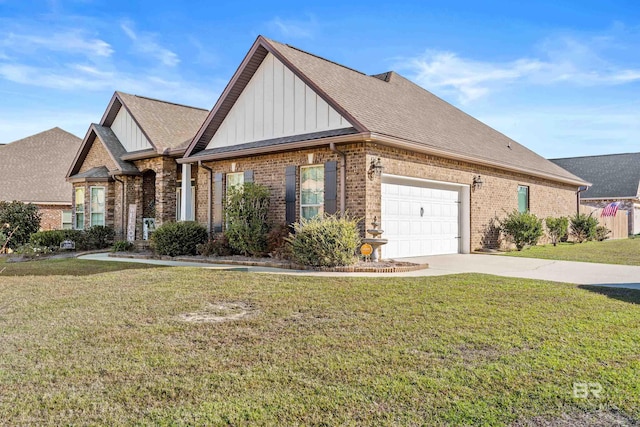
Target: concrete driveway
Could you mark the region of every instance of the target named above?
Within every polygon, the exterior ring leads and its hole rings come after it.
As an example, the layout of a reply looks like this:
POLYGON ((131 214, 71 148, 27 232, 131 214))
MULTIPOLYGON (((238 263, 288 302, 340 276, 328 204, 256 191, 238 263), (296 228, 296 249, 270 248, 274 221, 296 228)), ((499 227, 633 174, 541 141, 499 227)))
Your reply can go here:
POLYGON ((277 274, 352 277, 356 276, 379 277, 412 277, 435 276, 462 273, 481 273, 509 277, 526 278, 579 284, 630 288, 640 290, 640 266, 631 266, 547 260, 528 258, 520 258, 496 255, 462 254, 409 258, 403 260, 430 264, 429 269, 403 273, 340 273, 291 270, 272 268, 173 261, 118 258, 109 257, 106 252, 81 256, 80 259, 148 263, 172 266, 186 266, 215 269, 277 274))

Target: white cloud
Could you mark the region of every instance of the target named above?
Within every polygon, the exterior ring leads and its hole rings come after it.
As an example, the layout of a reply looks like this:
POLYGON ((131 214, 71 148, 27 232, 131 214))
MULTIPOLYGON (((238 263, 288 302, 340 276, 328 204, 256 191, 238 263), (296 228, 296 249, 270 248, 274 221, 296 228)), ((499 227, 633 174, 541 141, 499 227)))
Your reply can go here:
POLYGON ((12 33, 6 34, 0 41, 0 47, 4 47, 4 49, 19 53, 23 53, 26 51, 32 51, 43 50, 55 52, 60 52, 72 54, 79 54, 90 57, 108 57, 112 55, 114 51, 110 44, 98 38, 88 37, 83 30, 76 29, 69 29, 44 35, 12 33))
POLYGON ((288 38, 311 38, 317 29, 318 25, 317 22, 313 16, 309 16, 307 20, 287 20, 277 17, 268 22, 268 26, 270 30, 278 33, 282 36, 288 38))
MULTIPOLYGON (((598 53, 585 44, 571 38, 565 37, 554 41, 547 40, 540 48, 542 58, 520 58, 505 62, 493 62, 464 58, 453 52, 431 50, 412 58, 404 58, 395 66, 399 69, 407 71, 410 77, 422 86, 430 90, 440 91, 456 96, 459 102, 466 104, 510 85, 550 85, 557 84, 585 86, 617 85, 640 81, 640 68, 628 68, 619 66, 603 59, 598 53)), ((602 37, 598 42, 605 43, 602 37)))
POLYGON ((157 36, 153 33, 141 32, 136 32, 134 29, 134 24, 130 21, 124 21, 119 25, 122 30, 132 42, 132 46, 134 50, 140 53, 145 54, 160 61, 164 65, 170 67, 174 67, 180 63, 180 59, 176 53, 160 45, 156 41, 157 36))

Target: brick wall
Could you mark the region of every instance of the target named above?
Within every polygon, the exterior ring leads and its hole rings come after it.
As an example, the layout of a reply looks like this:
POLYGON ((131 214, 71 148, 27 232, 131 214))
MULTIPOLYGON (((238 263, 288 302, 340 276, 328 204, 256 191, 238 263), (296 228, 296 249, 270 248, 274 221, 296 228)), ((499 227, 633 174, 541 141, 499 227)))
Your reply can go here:
MULTIPOLYGON (((518 185, 529 186, 530 211, 541 218, 574 215, 576 211, 576 193, 577 187, 488 167, 421 154, 368 143, 366 165, 373 159, 381 158, 385 174, 389 174, 470 185, 475 175, 481 175, 484 182, 482 188, 471 191, 470 197, 471 251, 485 247, 497 247, 498 237, 490 225, 518 207, 518 185)), ((367 223, 370 223, 374 215, 380 217, 380 177, 367 181, 367 223)))
POLYGON ((72 197, 74 222, 75 224, 75 207, 76 203, 75 198, 75 189, 82 186, 85 190, 84 207, 84 229, 91 227, 90 220, 91 215, 90 200, 90 187, 105 187, 105 226, 114 227, 114 221, 116 212, 115 207, 115 187, 114 182, 106 182, 89 182, 73 183, 73 193, 72 197))
POLYGON ((114 162, 104 146, 97 138, 92 145, 85 159, 80 168, 79 173, 85 172, 95 167, 106 166, 110 170, 116 170, 117 168, 114 162))
POLYGON ((43 230, 51 230, 62 229, 62 212, 72 210, 72 205, 37 205, 39 212, 41 216, 40 229, 43 230))

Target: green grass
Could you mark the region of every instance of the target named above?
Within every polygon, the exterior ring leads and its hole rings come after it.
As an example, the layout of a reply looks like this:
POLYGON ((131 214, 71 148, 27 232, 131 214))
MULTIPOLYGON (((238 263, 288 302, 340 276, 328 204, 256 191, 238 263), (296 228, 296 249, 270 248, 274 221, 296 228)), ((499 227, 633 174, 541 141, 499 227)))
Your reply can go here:
MULTIPOLYGON (((499 425, 539 416, 614 408, 638 420, 640 414, 640 291, 579 287, 552 283, 473 274, 427 278, 328 278, 277 276, 183 268, 120 270, 79 276, 2 277, 0 285, 0 420, 7 425, 229 425, 436 425, 440 424, 499 425), (250 317, 222 323, 190 323, 179 320, 181 314, 212 310, 210 303, 242 303, 255 310, 250 317), (601 398, 573 399, 573 382, 598 382, 603 389, 601 398)), ((81 268, 75 261, 66 261, 73 270, 81 268)))
POLYGON ((76 258, 58 259, 41 259, 24 262, 9 262, 8 257, 0 257, 0 269, 2 277, 9 276, 54 276, 65 275, 80 276, 125 270, 145 269, 159 267, 153 265, 112 261, 98 261, 80 260, 76 258))
POLYGON ((600 242, 595 241, 580 243, 559 243, 557 247, 550 245, 543 245, 531 247, 519 252, 517 251, 506 252, 504 255, 511 256, 559 260, 588 262, 614 264, 635 265, 640 265, 640 238, 634 238, 632 239, 608 240, 600 242))

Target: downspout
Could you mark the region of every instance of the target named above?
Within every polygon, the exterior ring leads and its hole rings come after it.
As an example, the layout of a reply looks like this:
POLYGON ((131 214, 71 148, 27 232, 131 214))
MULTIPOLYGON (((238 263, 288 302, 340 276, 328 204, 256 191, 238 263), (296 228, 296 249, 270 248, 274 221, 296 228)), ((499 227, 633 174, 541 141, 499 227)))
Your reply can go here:
POLYGON ((577 207, 576 205, 577 212, 578 216, 580 212, 580 204, 581 198, 580 194, 585 191, 589 189, 589 187, 587 186, 580 186, 577 191, 576 194, 577 200, 576 198, 577 207))
POLYGON ((346 208, 346 154, 335 147, 335 143, 331 142, 329 146, 332 151, 340 155, 341 157, 340 170, 341 168, 340 179, 340 208, 341 216, 344 216, 346 208))
POLYGON ((127 236, 125 230, 126 230, 125 221, 125 209, 127 208, 127 204, 125 199, 126 195, 125 188, 125 182, 114 175, 113 177, 115 181, 120 182, 121 184, 121 198, 122 202, 121 211, 121 219, 122 235, 122 239, 125 240, 127 236))
POLYGON ((204 165, 200 159, 198 162, 198 166, 201 167, 209 172, 208 189, 207 217, 207 230, 209 234, 211 234, 212 226, 212 193, 213 173, 213 169, 210 168, 204 165))

